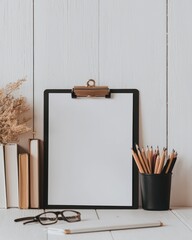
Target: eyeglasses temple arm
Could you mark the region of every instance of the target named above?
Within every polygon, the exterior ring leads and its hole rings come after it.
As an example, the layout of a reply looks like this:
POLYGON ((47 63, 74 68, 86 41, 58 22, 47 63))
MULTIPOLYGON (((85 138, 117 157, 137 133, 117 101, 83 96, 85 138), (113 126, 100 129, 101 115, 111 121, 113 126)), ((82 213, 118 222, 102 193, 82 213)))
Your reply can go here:
POLYGON ((28 220, 34 219, 34 217, 30 216, 32 217, 28 217, 18 218, 13 221, 18 222, 28 220))
POLYGON ((28 221, 23 223, 24 225, 30 223, 39 221, 36 219, 32 219, 34 220, 28 221))

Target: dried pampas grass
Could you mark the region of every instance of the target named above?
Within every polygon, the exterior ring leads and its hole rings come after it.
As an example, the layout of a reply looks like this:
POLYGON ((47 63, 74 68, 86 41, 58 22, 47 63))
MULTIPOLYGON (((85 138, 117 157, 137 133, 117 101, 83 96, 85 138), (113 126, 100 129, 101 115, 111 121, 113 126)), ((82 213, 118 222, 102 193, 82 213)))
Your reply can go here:
POLYGON ((31 127, 30 129, 26 124, 30 119, 26 119, 22 114, 29 110, 29 108, 26 104, 26 100, 23 96, 17 97, 14 96, 14 92, 20 88, 24 81, 27 81, 24 79, 20 79, 13 83, 10 83, 5 86, 5 88, 0 89, 0 143, 4 143, 2 144, 13 142, 17 142, 20 135, 27 132, 31 131, 31 127))

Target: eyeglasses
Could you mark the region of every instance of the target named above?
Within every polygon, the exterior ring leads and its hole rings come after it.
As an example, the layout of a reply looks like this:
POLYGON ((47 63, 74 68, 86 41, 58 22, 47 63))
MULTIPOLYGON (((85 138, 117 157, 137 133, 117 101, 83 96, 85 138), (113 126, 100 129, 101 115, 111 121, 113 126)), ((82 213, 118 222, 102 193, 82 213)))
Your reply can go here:
POLYGON ((22 224, 26 224, 34 222, 38 222, 43 225, 48 225, 56 223, 59 220, 63 220, 69 222, 76 222, 81 221, 81 215, 78 211, 70 210, 65 210, 61 211, 51 211, 45 212, 36 216, 25 217, 16 219, 14 220, 15 222, 26 221, 22 224))

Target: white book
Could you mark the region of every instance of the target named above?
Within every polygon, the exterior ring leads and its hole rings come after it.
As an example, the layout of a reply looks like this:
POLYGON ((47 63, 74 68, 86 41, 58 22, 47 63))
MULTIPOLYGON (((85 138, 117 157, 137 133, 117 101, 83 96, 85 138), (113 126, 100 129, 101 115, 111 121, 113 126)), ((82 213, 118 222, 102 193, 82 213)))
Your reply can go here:
POLYGON ((19 207, 18 190, 18 145, 15 143, 11 144, 6 144, 5 147, 5 163, 6 181, 6 185, 7 203, 7 207, 19 207))
POLYGON ((29 142, 30 163, 30 208, 39 208, 39 140, 37 139, 30 139, 29 142))
POLYGON ((4 145, 2 144, 0 144, 0 208, 7 208, 7 202, 6 193, 5 176, 5 169, 4 152, 4 145))

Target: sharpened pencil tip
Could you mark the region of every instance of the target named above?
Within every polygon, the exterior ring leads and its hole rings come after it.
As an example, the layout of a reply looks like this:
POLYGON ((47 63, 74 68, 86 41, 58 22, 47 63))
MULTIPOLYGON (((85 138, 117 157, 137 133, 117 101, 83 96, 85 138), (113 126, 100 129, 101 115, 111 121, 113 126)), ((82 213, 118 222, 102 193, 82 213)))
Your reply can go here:
POLYGON ((70 234, 72 232, 68 229, 65 229, 64 232, 66 234, 70 234))

